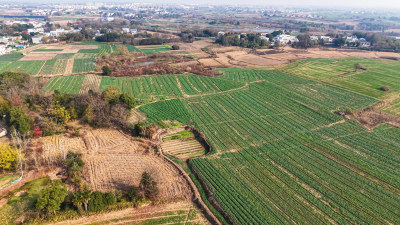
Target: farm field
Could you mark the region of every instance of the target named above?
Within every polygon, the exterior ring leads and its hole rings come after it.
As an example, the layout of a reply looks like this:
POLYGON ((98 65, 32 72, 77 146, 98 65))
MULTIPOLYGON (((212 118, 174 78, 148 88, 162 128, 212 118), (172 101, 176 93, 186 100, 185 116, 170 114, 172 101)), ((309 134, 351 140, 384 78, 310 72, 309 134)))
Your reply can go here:
POLYGON ((141 174, 145 171, 149 172, 158 184, 160 200, 176 200, 191 199, 192 193, 187 182, 183 177, 178 175, 178 170, 156 154, 146 151, 146 144, 123 134, 123 133, 113 129, 98 129, 96 130, 81 130, 81 137, 72 138, 60 135, 44 137, 39 140, 43 145, 44 155, 50 158, 62 157, 69 150, 82 154, 82 157, 85 162, 84 173, 84 179, 94 190, 107 191, 118 189, 127 190, 132 186, 138 186, 141 178, 141 174))
POLYGON ((76 58, 74 60, 73 68, 72 72, 75 73, 82 73, 94 71, 96 68, 95 64, 94 66, 95 60, 94 58, 84 58, 80 59, 76 58))
POLYGON ((23 71, 27 73, 27 74, 34 75, 38 74, 40 70, 45 62, 46 61, 38 60, 36 61, 10 61, 8 62, 0 61, 0 73, 1 73, 8 70, 13 71, 23 71))
POLYGON ((389 93, 379 90, 383 86, 387 86, 393 92, 400 93, 400 62, 391 60, 377 59, 344 58, 340 59, 317 59, 303 60, 281 67, 280 70, 291 74, 329 83, 370 96, 382 99, 389 93), (366 68, 363 70, 357 70, 356 72, 353 65, 359 63, 361 67, 366 68))
POLYGON ((161 46, 139 46, 135 48, 137 49, 141 52, 147 54, 151 54, 155 52, 160 52, 167 51, 171 50, 171 47, 163 45, 159 45, 161 46))
POLYGON ((171 98, 205 94, 210 93, 215 93, 241 87, 244 85, 244 82, 239 82, 222 79, 207 77, 191 74, 183 74, 181 75, 155 75, 135 77, 123 77, 119 78, 111 77, 103 77, 95 75, 88 75, 87 84, 78 87, 75 85, 65 86, 65 82, 72 80, 71 76, 55 77, 49 80, 49 81, 44 88, 45 91, 51 91, 58 90, 62 92, 72 93, 76 93, 76 90, 81 88, 87 91, 90 85, 90 89, 104 91, 108 85, 114 85, 119 87, 121 91, 139 99, 162 98, 171 98), (74 89, 70 91, 68 88, 74 89))
POLYGON ((44 65, 40 72, 41 75, 60 74, 64 74, 68 59, 53 59, 51 60, 47 60, 44 65))
POLYGON ((241 224, 381 224, 385 223, 396 224, 400 223, 400 173, 397 169, 400 165, 400 150, 399 129, 384 125, 372 131, 364 128, 356 120, 347 120, 332 112, 346 108, 361 109, 379 101, 378 99, 322 83, 274 71, 227 69, 221 79, 244 81, 263 80, 259 82, 250 83, 244 88, 215 94, 162 101, 145 105, 139 108, 151 122, 166 120, 177 120, 183 123, 195 126, 205 137, 212 147, 213 154, 209 156, 190 160, 192 166, 206 184, 209 191, 234 223, 241 224))
POLYGON ((55 77, 51 79, 47 82, 43 88, 43 91, 50 92, 56 90, 57 90, 63 93, 75 94, 79 93, 80 90, 83 82, 85 78, 85 75, 78 75, 74 76, 69 76, 65 77, 63 76, 59 77, 55 77))
POLYGON ((299 61, 279 68, 281 71, 319 81, 328 83, 383 100, 389 100, 393 102, 383 109, 392 114, 400 115, 400 62, 391 60, 376 59, 344 58, 342 59, 312 59, 299 61), (363 69, 355 71, 354 66, 358 62, 363 69), (385 87, 390 88, 388 92, 382 91, 380 87, 385 87))
POLYGON ((158 75, 135 77, 118 78, 108 77, 103 77, 100 88, 102 91, 109 85, 114 85, 120 88, 121 92, 127 93, 138 98, 165 97, 180 97, 190 95, 196 95, 206 93, 212 93, 229 90, 230 89, 237 88, 244 85, 243 83, 233 82, 226 80, 190 74, 185 74, 181 75, 158 75))
POLYGON ((179 132, 168 135, 163 138, 163 142, 161 144, 161 148, 165 154, 171 155, 179 159, 185 160, 185 159, 197 157, 204 155, 206 153, 205 149, 197 139, 195 139, 195 135, 191 132, 185 130, 179 132))

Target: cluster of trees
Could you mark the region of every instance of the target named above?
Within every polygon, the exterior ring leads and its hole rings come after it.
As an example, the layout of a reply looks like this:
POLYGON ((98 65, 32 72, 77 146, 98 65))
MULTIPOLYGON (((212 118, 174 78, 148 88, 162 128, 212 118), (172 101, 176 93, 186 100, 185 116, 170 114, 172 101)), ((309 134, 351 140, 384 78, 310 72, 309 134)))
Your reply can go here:
POLYGON ((36 209, 43 215, 55 214, 58 211, 76 210, 81 216, 89 212, 96 213, 101 212, 114 205, 121 203, 129 203, 133 206, 137 206, 144 202, 157 200, 159 192, 157 184, 149 173, 145 172, 142 175, 140 183, 138 187, 132 187, 128 192, 124 193, 118 190, 103 193, 99 191, 91 191, 88 187, 82 180, 80 176, 82 172, 82 168, 84 164, 80 156, 72 152, 69 152, 65 161, 66 179, 62 180, 55 180, 51 182, 41 191, 40 195, 35 204, 36 209), (68 184, 72 188, 67 188, 68 184))
POLYGON ((24 136, 28 137, 32 136, 51 135, 65 131, 65 126, 69 121, 77 119, 94 127, 102 127, 114 124, 126 127, 129 127, 125 122, 131 108, 135 107, 136 103, 135 99, 128 95, 121 93, 119 89, 115 86, 109 86, 106 90, 101 93, 90 91, 86 94, 74 95, 61 93, 56 90, 53 94, 49 95, 42 92, 36 82, 30 78, 27 74, 20 72, 5 72, 0 75, 0 114, 1 118, 11 129, 11 131, 15 131, 24 136))
POLYGON ((217 32, 213 30, 207 29, 201 30, 197 30, 187 30, 181 31, 178 35, 181 39, 181 41, 190 43, 194 41, 196 37, 215 37, 217 36, 217 32))
POLYGON ((227 33, 223 35, 222 35, 216 39, 216 43, 220 44, 224 46, 240 46, 246 48, 250 48, 255 49, 263 47, 268 46, 268 41, 264 39, 260 39, 262 38, 257 34, 243 34, 231 33, 227 33))

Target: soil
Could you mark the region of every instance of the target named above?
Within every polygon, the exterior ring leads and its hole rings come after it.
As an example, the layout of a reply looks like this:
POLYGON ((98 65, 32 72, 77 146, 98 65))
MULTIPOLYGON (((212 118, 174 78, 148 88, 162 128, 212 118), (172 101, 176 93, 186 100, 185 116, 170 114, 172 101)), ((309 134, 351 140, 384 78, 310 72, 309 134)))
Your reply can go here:
POLYGON ((24 61, 41 60, 49 60, 54 58, 60 52, 32 52, 30 53, 29 53, 25 56, 22 58, 18 60, 20 61, 24 61))
POLYGON ((382 101, 378 103, 359 111, 355 113, 354 117, 362 124, 367 128, 369 129, 373 129, 378 126, 383 124, 387 124, 400 128, 400 117, 395 115, 384 112, 379 110, 379 108, 383 107, 388 104, 390 104, 386 101, 382 101))
POLYGON ((65 73, 66 74, 72 74, 73 70, 74 59, 73 58, 69 58, 71 59, 68 59, 66 68, 65 73))
POLYGON ((400 53, 384 52, 377 52, 360 50, 346 49, 325 48, 295 49, 288 46, 278 49, 260 49, 253 51, 249 49, 231 46, 226 47, 209 44, 210 52, 214 52, 216 57, 211 57, 211 56, 198 59, 199 62, 205 65, 210 66, 239 67, 262 67, 286 64, 302 59, 317 58, 337 58, 350 57, 373 58, 400 58, 400 53))

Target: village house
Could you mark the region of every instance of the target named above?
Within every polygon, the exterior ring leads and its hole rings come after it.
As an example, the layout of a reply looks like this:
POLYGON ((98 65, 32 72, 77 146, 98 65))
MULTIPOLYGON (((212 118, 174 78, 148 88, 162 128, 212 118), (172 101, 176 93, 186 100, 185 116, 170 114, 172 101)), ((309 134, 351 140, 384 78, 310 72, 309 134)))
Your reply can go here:
POLYGON ((42 44, 43 43, 42 38, 43 40, 44 35, 35 35, 37 36, 33 36, 32 39, 32 43, 35 44, 42 44))
POLYGON ((346 38, 346 42, 350 43, 354 43, 358 41, 358 40, 357 36, 347 36, 346 38))
POLYGON ((225 34, 225 32, 221 31, 219 31, 217 35, 218 35, 218 37, 224 36, 225 34))
POLYGON ((320 40, 321 39, 326 43, 332 43, 334 39, 334 37, 324 36, 320 36, 320 40))
POLYGON ((126 27, 122 27, 124 28, 121 28, 123 33, 129 33, 130 31, 130 29, 126 27))
POLYGON ((293 36, 285 34, 280 34, 282 35, 276 35, 278 36, 274 37, 273 41, 275 42, 279 42, 281 44, 285 45, 289 43, 290 42, 296 42, 299 40, 294 36, 293 36))
POLYGON ((364 38, 360 38, 359 41, 361 47, 370 47, 370 42, 366 41, 366 39, 364 38))

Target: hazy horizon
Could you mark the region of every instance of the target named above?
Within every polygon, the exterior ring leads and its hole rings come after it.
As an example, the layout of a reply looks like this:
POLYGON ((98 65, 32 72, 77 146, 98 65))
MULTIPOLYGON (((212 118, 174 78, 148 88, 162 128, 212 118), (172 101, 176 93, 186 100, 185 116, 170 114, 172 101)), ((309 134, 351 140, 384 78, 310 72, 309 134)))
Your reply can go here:
MULTIPOLYGON (((79 4, 86 3, 97 3, 95 2, 104 3, 139 3, 182 4, 194 4, 201 5, 205 4, 220 5, 231 5, 252 6, 256 5, 271 6, 289 6, 293 7, 300 6, 328 7, 333 7, 342 8, 346 7, 357 8, 388 8, 386 9, 400 8, 400 2, 397 0, 383 0, 379 1, 371 0, 356 0, 350 1, 342 0, 338 0, 330 2, 318 0, 282 0, 278 1, 254 0, 249 1, 237 0, 221 0, 217 1, 211 0, 204 0, 200 1, 194 0, 138 0, 134 1, 120 0, 88 0, 84 1, 74 0, 17 0, 10 3, 37 3, 35 4, 45 3, 75 3, 79 4)), ((6 4, 11 2, 9 0, 0 0, 0 4, 6 4)))

